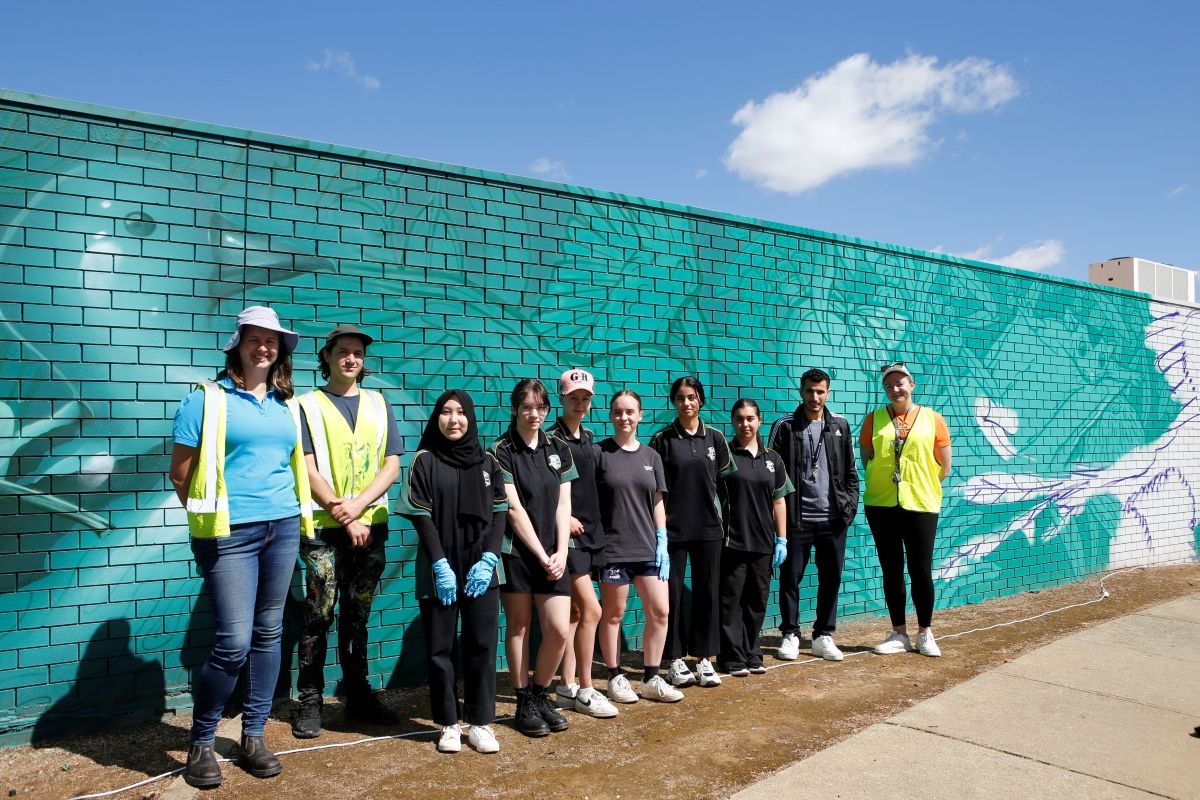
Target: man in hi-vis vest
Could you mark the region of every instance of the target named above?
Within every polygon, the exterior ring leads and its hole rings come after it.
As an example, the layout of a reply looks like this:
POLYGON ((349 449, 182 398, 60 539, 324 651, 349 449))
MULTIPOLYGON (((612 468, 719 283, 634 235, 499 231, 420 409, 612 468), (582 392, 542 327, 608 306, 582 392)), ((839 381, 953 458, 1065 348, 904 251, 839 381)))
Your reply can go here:
POLYGON ((299 550, 306 567, 307 594, 299 648, 300 662, 298 685, 300 708, 292 727, 296 738, 320 737, 326 651, 335 601, 339 603, 338 645, 347 720, 392 725, 399 719, 379 701, 369 682, 367 660, 367 625, 373 597, 385 564, 385 544, 388 533, 388 491, 399 475, 399 458, 403 450, 394 414, 381 393, 359 387, 369 372, 365 367, 366 350, 374 339, 353 325, 340 325, 329 333, 319 355, 320 371, 327 384, 299 398, 303 421, 301 432, 311 491, 316 536, 299 550))

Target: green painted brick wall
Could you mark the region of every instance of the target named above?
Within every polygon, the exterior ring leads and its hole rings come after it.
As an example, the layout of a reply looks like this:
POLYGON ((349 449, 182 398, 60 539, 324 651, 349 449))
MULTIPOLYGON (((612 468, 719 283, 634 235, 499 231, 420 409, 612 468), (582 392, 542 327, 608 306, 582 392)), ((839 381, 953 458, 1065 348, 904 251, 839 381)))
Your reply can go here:
MULTIPOLYGON (((247 304, 269 304, 303 336, 296 375, 299 389, 314 386, 317 339, 337 322, 357 323, 377 338, 369 359, 412 450, 433 398, 449 386, 467 388, 482 409, 484 436, 499 434, 507 418, 503 402, 516 379, 534 376, 550 382, 568 365, 595 371, 603 404, 616 388, 634 388, 647 400, 643 437, 672 418, 665 392, 673 377, 696 373, 708 388, 707 420, 728 430, 727 410, 740 395, 758 399, 769 421, 795 408, 799 374, 814 365, 834 375, 833 408, 857 423, 882 398, 875 378, 880 363, 906 359, 918 375, 919 399, 942 410, 954 433, 955 458, 935 556, 939 607, 958 605, 1074 580, 1111 567, 1195 559, 1197 462, 1185 354, 1200 330, 1192 309, 1153 303, 1143 296, 848 237, 517 177, 0 90, 0 739, 10 743, 189 704, 188 678, 211 642, 211 614, 188 548, 185 520, 166 482, 173 409, 192 383, 215 374, 232 317, 247 304)), ((371 678, 380 687, 423 681, 423 651, 413 588, 414 533, 397 518, 372 619, 371 678)), ((840 610, 843 615, 882 613, 882 586, 862 514, 850 534, 840 610)), ((810 618, 815 575, 803 584, 803 625, 810 618)), ((297 573, 289 606, 293 623, 303 592, 297 573)), ((294 656, 296 632, 291 624, 284 644, 294 656)), ((604 414, 596 411, 591 426, 606 432, 604 414)), ((640 604, 633 602, 628 622, 640 623, 640 604)))

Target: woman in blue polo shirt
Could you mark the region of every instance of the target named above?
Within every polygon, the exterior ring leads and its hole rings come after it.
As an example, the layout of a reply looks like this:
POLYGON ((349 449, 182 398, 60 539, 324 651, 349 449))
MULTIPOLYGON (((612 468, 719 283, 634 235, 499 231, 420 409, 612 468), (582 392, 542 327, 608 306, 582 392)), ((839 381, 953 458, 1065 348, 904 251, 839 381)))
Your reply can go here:
POLYGON ((500 589, 506 620, 505 648, 517 701, 515 727, 527 736, 541 736, 566 730, 569 724, 547 692, 562 659, 569 632, 570 608, 570 586, 567 561, 571 511, 571 482, 578 477, 569 447, 540 429, 550 410, 549 393, 539 380, 526 379, 519 382, 510 394, 512 418, 508 431, 489 447, 502 469, 509 509, 503 561, 505 579, 500 589), (530 682, 530 631, 534 608, 538 615, 541 641, 530 682))
MULTIPOLYGON (((248 676, 238 762, 256 778, 279 774, 282 764, 264 744, 263 735, 280 669, 280 647, 284 604, 297 557, 302 527, 302 505, 308 502, 307 476, 301 451, 298 410, 289 403, 293 394, 291 355, 298 341, 297 334, 282 327, 274 310, 254 305, 238 315, 236 330, 225 345, 226 362, 215 383, 206 384, 185 397, 175 415, 170 479, 182 504, 187 508, 192 547, 213 610, 215 629, 213 650, 193 677, 193 720, 184 779, 190 786, 209 787, 219 785, 223 776, 213 751, 216 726, 244 668, 248 676)), ((312 536, 310 517, 303 531, 312 536)))

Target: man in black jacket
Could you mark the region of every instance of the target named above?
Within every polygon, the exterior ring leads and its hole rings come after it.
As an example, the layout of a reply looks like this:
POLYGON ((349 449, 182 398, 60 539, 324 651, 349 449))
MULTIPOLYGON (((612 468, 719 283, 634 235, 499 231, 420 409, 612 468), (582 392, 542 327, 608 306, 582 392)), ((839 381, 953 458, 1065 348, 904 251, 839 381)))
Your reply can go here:
POLYGON ((779 419, 772 428, 769 447, 780 454, 796 491, 787 496, 788 555, 780 570, 780 602, 782 642, 777 655, 782 660, 795 660, 799 653, 799 629, 798 620, 799 584, 814 550, 818 577, 818 588, 811 654, 832 661, 842 661, 843 655, 833 640, 848 528, 858 509, 859 481, 854 458, 854 442, 847 419, 826 409, 831 377, 825 371, 813 368, 801 376, 802 402, 791 416, 779 419))

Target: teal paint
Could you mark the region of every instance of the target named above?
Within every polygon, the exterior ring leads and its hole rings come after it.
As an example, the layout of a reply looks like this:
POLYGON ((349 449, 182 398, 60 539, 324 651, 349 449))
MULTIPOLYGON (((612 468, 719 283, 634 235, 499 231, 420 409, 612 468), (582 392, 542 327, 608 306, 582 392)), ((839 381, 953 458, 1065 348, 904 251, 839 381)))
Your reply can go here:
MULTIPOLYGON (((680 374, 698 374, 708 387, 707 421, 728 430, 727 409, 739 395, 754 397, 769 421, 794 409, 800 372, 821 365, 834 375, 832 406, 855 424, 882 399, 876 379, 878 365, 899 358, 915 366, 919 399, 943 411, 955 436, 955 461, 936 552, 939 606, 946 607, 1074 580, 1114 565, 1196 557, 1194 398, 1184 356, 1200 330, 1190 310, 1152 303, 1142 296, 879 243, 537 180, 3 91, 0 95, 0 375, 0 594, 0 741, 13 742, 188 704, 188 674, 207 652, 212 619, 187 547, 185 520, 166 481, 171 414, 190 384, 215 373, 231 319, 247 303, 270 303, 304 337, 297 355, 297 387, 314 385, 316 339, 337 322, 354 322, 373 334, 371 384, 391 400, 411 451, 433 399, 449 385, 471 390, 481 407, 485 437, 499 433, 507 419, 504 401, 515 380, 532 375, 551 382, 566 365, 592 369, 604 400, 617 388, 635 388, 646 400, 644 438, 672 417, 665 389, 680 374)), ((371 632, 372 678, 379 686, 420 681, 423 657, 413 584, 415 535, 397 519, 371 632)), ((869 534, 860 514, 849 545, 842 614, 880 613, 883 597, 869 534)), ((801 596, 810 615, 812 577, 801 596)), ((601 409, 591 427, 608 430, 601 409)), ((635 601, 628 620, 642 621, 635 601)))

